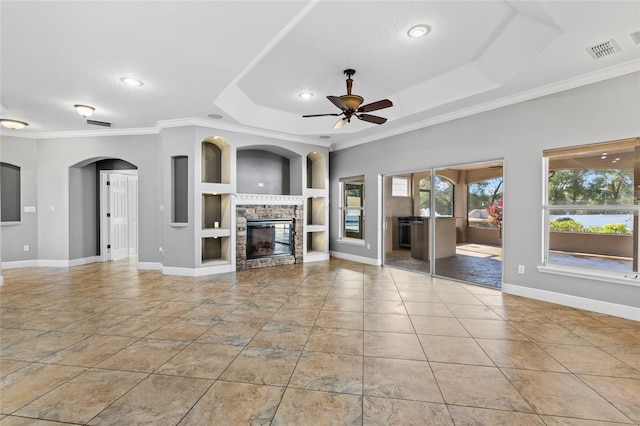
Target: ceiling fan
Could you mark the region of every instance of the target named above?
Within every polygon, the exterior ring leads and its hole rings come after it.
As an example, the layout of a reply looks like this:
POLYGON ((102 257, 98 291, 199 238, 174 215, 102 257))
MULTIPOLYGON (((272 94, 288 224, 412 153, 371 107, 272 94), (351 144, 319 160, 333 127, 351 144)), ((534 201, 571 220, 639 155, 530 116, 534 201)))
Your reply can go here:
POLYGON ((337 107, 343 111, 340 113, 317 114, 311 115, 303 115, 304 118, 312 117, 331 116, 338 116, 345 115, 332 128, 339 129, 349 122, 353 116, 361 120, 377 124, 384 124, 388 119, 381 117, 365 113, 386 108, 393 106, 392 102, 387 99, 381 100, 361 106, 364 100, 361 96, 352 94, 352 86, 353 80, 350 78, 357 72, 352 69, 347 69, 343 72, 348 77, 346 81, 347 91, 347 95, 337 96, 327 96, 328 99, 337 107))

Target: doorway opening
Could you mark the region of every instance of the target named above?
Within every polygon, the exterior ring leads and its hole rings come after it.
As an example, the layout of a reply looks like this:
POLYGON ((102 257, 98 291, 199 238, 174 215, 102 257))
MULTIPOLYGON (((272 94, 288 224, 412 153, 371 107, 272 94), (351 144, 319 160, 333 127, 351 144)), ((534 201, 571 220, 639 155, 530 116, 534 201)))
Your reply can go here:
POLYGON ((100 171, 100 250, 102 261, 117 260, 138 254, 138 181, 137 170, 116 170, 112 171, 100 171))
POLYGON ((384 254, 383 261, 385 265, 497 288, 501 288, 502 278, 502 263, 503 161, 497 160, 490 162, 429 169, 412 173, 388 175, 384 176, 383 194, 384 212, 384 254))
POLYGON ((113 260, 138 254, 138 202, 137 169, 135 165, 121 159, 105 158, 91 158, 69 167, 69 258, 76 264, 113 260), (113 208, 117 209, 112 213, 113 208))

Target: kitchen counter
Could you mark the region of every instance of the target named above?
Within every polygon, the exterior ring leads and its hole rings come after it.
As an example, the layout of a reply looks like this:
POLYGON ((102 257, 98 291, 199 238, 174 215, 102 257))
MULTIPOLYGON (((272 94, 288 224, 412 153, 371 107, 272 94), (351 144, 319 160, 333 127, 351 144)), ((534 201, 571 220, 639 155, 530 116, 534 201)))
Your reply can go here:
MULTIPOLYGON (((437 217, 436 222, 435 259, 453 256, 456 254, 456 219, 452 217, 437 217)), ((411 257, 427 261, 431 259, 429 248, 430 218, 424 218, 422 221, 411 221, 411 257)))

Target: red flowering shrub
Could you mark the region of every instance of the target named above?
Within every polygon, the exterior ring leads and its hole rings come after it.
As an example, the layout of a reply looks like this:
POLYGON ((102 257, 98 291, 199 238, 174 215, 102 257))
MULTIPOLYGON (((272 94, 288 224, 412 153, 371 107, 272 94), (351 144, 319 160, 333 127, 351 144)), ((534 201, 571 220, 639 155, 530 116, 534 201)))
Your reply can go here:
POLYGON ((498 205, 492 205, 485 209, 489 215, 489 221, 495 226, 501 230, 503 223, 503 201, 498 199, 498 205))

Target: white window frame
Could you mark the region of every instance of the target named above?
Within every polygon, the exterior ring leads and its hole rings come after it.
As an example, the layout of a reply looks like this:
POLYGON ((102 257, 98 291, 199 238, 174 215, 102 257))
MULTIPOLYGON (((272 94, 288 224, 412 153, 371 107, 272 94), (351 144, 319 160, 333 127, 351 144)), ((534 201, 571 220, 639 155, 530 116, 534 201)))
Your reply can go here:
MULTIPOLYGON (((549 262, 549 252, 550 236, 549 221, 550 211, 555 210, 610 210, 631 211, 640 216, 640 205, 608 205, 604 206, 580 205, 550 205, 548 197, 549 193, 549 156, 544 156, 542 164, 542 227, 543 231, 541 261, 541 265, 537 268, 539 272, 577 278, 610 282, 640 287, 640 272, 624 271, 618 271, 611 269, 599 269, 555 263, 549 262)), ((640 241, 640 233, 634 237, 640 241)), ((640 263, 640 259, 635 259, 635 263, 640 263)))
POLYGON ((411 189, 410 180, 408 177, 400 176, 392 176, 391 187, 391 197, 411 197, 411 189), (395 191, 401 191, 399 193, 395 191))
POLYGON ((364 246, 365 244, 365 231, 364 227, 365 221, 365 185, 364 176, 355 176, 357 177, 343 178, 339 179, 339 192, 340 196, 339 201, 339 232, 338 241, 342 243, 364 246), (356 238, 347 236, 345 216, 346 211, 352 209, 359 210, 362 221, 360 229, 361 238, 356 238), (352 206, 347 206, 345 202, 346 199, 345 186, 350 183, 357 183, 362 185, 362 205, 358 207, 352 206))

